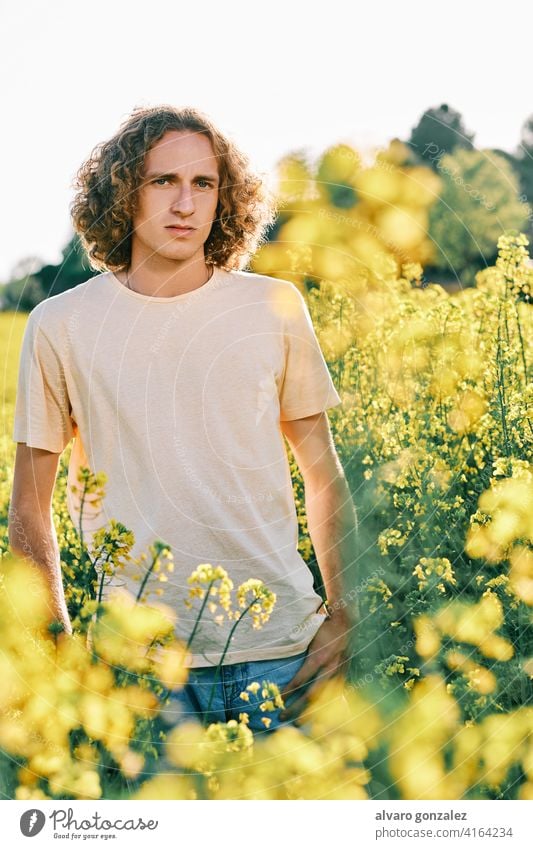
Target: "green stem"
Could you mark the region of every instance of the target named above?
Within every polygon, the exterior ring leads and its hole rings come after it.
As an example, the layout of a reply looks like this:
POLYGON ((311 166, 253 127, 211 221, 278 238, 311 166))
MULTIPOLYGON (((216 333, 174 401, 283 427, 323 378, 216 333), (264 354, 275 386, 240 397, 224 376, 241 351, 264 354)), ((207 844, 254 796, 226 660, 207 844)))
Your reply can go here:
POLYGON ((209 597, 211 588, 213 584, 216 579, 214 577, 210 582, 204 598, 192 632, 187 642, 186 646, 186 650, 188 650, 193 640, 199 625, 202 616, 209 597))
POLYGON ((498 318, 497 352, 496 356, 497 368, 498 392, 498 397, 500 408, 502 427, 505 445, 505 453, 508 458, 510 455, 509 437, 507 428, 506 413, 506 406, 504 390, 505 388, 505 380, 503 359, 501 355, 501 321, 502 303, 500 303, 498 318))
MULTIPOLYGON (((339 332, 341 345, 343 345, 343 338, 342 334, 343 324, 343 308, 344 302, 342 299, 340 303, 339 316, 339 332)), ((342 389, 344 380, 344 356, 340 356, 339 383, 339 389, 342 389)))
POLYGON ((82 520, 84 503, 87 489, 87 480, 85 482, 80 501, 79 529, 79 535, 81 543, 82 549, 83 551, 83 533, 82 520))
POLYGON ((143 579, 138 593, 136 599, 136 603, 139 602, 147 582, 152 571, 158 559, 158 554, 155 554, 153 558, 152 562, 143 579))
POLYGON ((102 599, 103 588, 105 575, 105 566, 111 556, 111 552, 108 552, 108 554, 102 565, 102 572, 99 586, 98 599, 97 598, 99 604, 102 599))
MULTIPOLYGON (((93 595, 94 587, 91 582, 94 580, 95 570, 95 563, 92 559, 84 542, 83 529, 83 513, 88 484, 86 479, 83 489, 80 501, 78 532, 80 543, 80 564, 81 568, 85 573, 85 564, 87 560, 90 565, 88 592, 91 599, 95 597, 93 595)), ((83 586, 85 594, 87 592, 87 582, 84 578, 83 586)))
POLYGON ((227 640, 220 660, 217 666, 208 704, 206 712, 207 714, 211 706, 221 667, 225 658, 227 651, 235 630, 244 616, 253 605, 257 603, 258 597, 256 596, 250 603, 235 622, 231 629, 227 640))
POLYGON ((528 373, 526 357, 522 331, 521 326, 517 301, 515 299, 514 305, 520 344, 522 361, 524 373, 524 386, 527 386, 528 378, 528 373))

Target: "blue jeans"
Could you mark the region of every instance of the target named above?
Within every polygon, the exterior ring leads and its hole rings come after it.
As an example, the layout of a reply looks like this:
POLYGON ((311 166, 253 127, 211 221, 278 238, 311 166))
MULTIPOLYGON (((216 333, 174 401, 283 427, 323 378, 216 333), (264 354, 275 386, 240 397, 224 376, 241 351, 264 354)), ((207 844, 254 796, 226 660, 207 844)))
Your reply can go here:
MULTIPOLYGON (((261 711, 259 705, 266 700, 261 695, 263 681, 274 682, 282 692, 285 686, 296 674, 302 665, 307 655, 307 649, 296 655, 285 658, 260 661, 254 661, 225 665, 219 669, 218 678, 215 684, 216 667, 190 668, 188 681, 182 689, 171 692, 168 704, 163 711, 163 719, 173 726, 188 721, 195 720, 207 725, 214 722, 226 722, 233 718, 238 721, 240 713, 245 712, 249 718, 248 727, 256 734, 274 731, 283 726, 292 725, 294 720, 279 720, 281 709, 276 707, 274 711, 261 711), (260 686, 259 693, 255 694, 245 689, 253 682, 258 682, 260 686), (249 694, 249 702, 240 698, 240 694, 245 691, 249 694), (269 718, 271 722, 268 729, 262 721, 263 716, 269 718), (206 711, 211 698, 209 713, 206 711), (214 683, 214 693, 211 697, 214 683)), ((284 701, 287 707, 305 691, 306 685, 302 685, 293 693, 287 695, 284 701)))

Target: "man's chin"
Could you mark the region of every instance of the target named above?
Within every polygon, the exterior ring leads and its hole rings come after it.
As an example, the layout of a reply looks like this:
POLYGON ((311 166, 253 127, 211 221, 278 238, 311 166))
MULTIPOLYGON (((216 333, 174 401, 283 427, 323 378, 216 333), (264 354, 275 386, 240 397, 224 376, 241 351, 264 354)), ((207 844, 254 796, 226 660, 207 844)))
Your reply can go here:
POLYGON ((200 259, 199 250, 199 246, 191 247, 193 246, 174 247, 170 248, 167 246, 154 250, 154 256, 158 255, 164 259, 177 261, 181 262, 193 259, 197 254, 200 259))

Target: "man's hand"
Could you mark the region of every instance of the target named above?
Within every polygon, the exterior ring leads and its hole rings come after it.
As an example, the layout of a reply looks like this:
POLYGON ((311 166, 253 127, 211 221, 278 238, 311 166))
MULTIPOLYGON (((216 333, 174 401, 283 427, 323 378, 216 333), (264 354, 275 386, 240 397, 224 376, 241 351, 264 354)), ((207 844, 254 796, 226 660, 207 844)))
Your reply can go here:
POLYGON ((283 710, 278 717, 282 720, 294 719, 306 705, 325 680, 334 676, 343 674, 346 670, 349 659, 347 655, 350 632, 353 623, 348 615, 342 609, 334 611, 333 615, 322 624, 309 645, 308 654, 302 666, 293 678, 281 691, 281 695, 284 700, 294 694, 295 689, 308 684, 306 691, 289 706, 283 710))
POLYGON ((49 634, 51 634, 56 643, 57 644, 64 641, 73 635, 72 625, 67 615, 61 619, 55 619, 50 622, 47 629, 49 634))

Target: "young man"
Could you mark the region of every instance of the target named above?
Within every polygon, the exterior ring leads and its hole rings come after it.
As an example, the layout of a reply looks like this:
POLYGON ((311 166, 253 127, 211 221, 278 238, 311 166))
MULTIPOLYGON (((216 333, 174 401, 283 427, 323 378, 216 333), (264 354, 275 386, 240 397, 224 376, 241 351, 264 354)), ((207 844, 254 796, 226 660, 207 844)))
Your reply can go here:
MULTIPOLYGON (((12 549, 21 553, 29 541, 32 558, 46 573, 52 590, 53 614, 71 632, 63 591, 51 503, 60 454, 74 437, 68 475, 68 511, 78 527, 80 503, 71 489, 81 465, 107 474, 106 495, 99 509, 83 504, 84 538, 114 517, 135 533, 134 558, 158 538, 172 547, 175 566, 161 600, 177 610, 177 635, 188 640, 198 611, 186 608, 187 577, 200 564, 222 565, 236 586, 250 578, 260 578, 278 599, 269 620, 259 631, 246 616, 235 631, 220 674, 214 675, 232 624, 204 616, 191 645, 190 681, 178 697, 183 710, 223 722, 247 708, 238 695, 254 680, 273 680, 287 697, 297 687, 306 687, 284 714, 269 714, 271 729, 294 720, 320 680, 338 673, 345 659, 350 626, 342 598, 342 573, 352 559, 356 514, 324 411, 340 402, 317 341, 303 297, 291 282, 239 270, 260 242, 274 211, 261 180, 250 172, 247 158, 200 112, 163 106, 135 110, 112 139, 97 147, 78 173, 72 219, 94 267, 102 272, 71 290, 43 301, 30 313, 22 347, 13 438, 17 446, 9 532, 12 549), (304 479, 308 523, 329 601, 339 603, 332 614, 321 611, 322 600, 313 587, 312 574, 297 550, 297 519, 283 435, 292 448, 304 479), (206 714, 213 683, 217 691, 206 714)), ((106 596, 116 584, 137 592, 132 572, 125 568, 106 585, 106 596)), ((257 711, 249 726, 260 731, 262 714, 257 711)))

